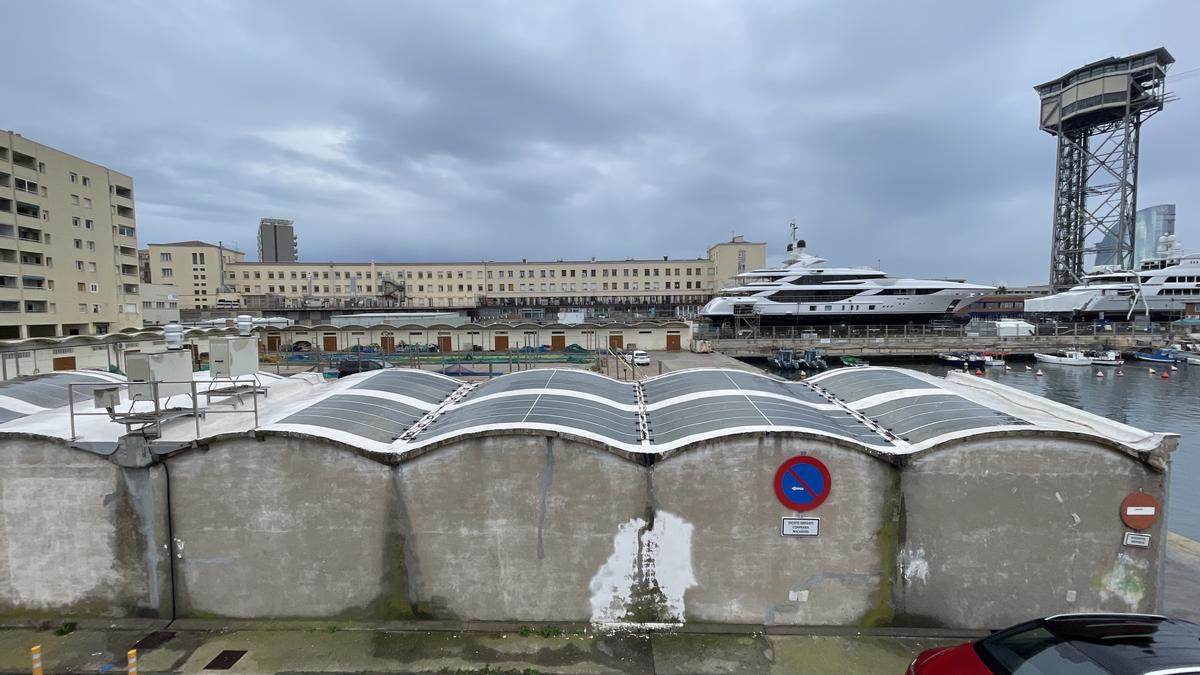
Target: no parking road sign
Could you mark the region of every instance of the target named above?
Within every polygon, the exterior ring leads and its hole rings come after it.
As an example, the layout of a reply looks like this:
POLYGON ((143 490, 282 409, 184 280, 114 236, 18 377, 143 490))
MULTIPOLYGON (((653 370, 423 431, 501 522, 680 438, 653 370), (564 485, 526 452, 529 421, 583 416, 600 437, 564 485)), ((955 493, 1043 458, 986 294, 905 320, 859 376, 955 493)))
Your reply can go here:
POLYGON ((774 487, 778 499, 787 508, 801 512, 815 509, 825 501, 831 491, 831 478, 828 470, 822 462, 815 458, 807 456, 798 456, 789 459, 780 466, 775 476, 774 487))

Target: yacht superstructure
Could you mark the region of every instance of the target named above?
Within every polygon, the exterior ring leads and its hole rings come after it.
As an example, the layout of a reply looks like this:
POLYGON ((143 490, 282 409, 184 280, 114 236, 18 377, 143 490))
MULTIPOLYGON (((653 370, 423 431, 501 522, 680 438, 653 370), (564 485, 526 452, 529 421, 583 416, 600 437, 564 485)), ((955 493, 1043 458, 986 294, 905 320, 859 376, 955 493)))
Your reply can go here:
POLYGON ((825 267, 827 260, 807 253, 805 240, 796 240, 794 226, 783 267, 758 269, 737 275, 737 285, 724 289, 701 310, 701 315, 718 324, 731 323, 739 316, 750 316, 766 325, 914 323, 949 318, 954 311, 994 287, 951 281, 891 277, 883 271, 856 267, 837 268, 825 267))
POLYGON ((1048 314, 1125 319, 1134 314, 1142 314, 1157 318, 1167 318, 1183 314, 1188 303, 1200 303, 1200 254, 1187 254, 1173 235, 1169 235, 1160 240, 1157 257, 1142 261, 1135 271, 1106 268, 1085 277, 1084 283, 1057 294, 1027 299, 1025 303, 1026 314, 1048 314))

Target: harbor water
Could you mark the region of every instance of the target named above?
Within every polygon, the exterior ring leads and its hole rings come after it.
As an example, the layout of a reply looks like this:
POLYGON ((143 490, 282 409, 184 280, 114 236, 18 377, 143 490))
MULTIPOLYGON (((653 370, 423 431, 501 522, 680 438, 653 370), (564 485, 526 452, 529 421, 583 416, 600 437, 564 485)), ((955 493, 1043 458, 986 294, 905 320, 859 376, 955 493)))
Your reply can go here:
MULTIPOLYGON (((1009 363, 1011 371, 995 367, 987 368, 984 377, 1029 392, 1126 424, 1151 431, 1177 433, 1181 435, 1179 446, 1172 458, 1167 522, 1169 529, 1194 540, 1200 540, 1200 366, 1181 365, 1165 379, 1161 378, 1162 365, 1129 360, 1124 367, 1090 367, 1042 364, 1031 361, 1018 361, 1009 363), (1103 372, 1106 377, 1096 377, 1097 370, 1103 372), (1035 375, 1039 368, 1043 376, 1035 375)), ((941 364, 908 362, 889 364, 873 360, 875 365, 894 365, 943 376, 948 368, 941 364)))

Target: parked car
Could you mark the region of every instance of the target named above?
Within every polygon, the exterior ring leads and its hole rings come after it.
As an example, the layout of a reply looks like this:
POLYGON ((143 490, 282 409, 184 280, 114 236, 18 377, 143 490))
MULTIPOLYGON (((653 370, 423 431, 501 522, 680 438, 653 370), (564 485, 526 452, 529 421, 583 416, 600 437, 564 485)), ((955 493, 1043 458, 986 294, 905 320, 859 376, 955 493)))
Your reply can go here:
POLYGON ((650 358, 648 353, 642 350, 635 350, 624 354, 624 357, 626 361, 636 366, 650 366, 650 358))
POLYGON ((1064 614, 1025 622, 975 641, 955 646, 925 650, 908 666, 908 675, 1034 675, 1058 673, 1077 675, 1103 675, 1200 674, 1200 624, 1154 615, 1122 614, 1064 614))
POLYGON ((338 362, 338 378, 353 374, 381 369, 391 367, 386 362, 380 359, 349 357, 338 362))

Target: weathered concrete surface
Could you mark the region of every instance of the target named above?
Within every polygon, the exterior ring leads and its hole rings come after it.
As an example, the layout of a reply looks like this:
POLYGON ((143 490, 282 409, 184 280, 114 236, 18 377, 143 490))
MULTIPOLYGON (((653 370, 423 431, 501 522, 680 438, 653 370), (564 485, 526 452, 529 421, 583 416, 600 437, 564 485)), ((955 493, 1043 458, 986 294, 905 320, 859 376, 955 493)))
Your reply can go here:
MULTIPOLYGON (((236 673, 509 672, 597 674, 606 673, 666 674, 755 673, 842 675, 849 673, 901 673, 915 655, 924 649, 962 642, 961 638, 898 637, 873 635, 755 635, 703 634, 605 635, 583 630, 550 637, 512 632, 442 633, 329 629, 292 630, 180 631, 159 647, 139 652, 139 673, 199 673, 222 649, 244 650, 248 652, 228 671, 236 673)), ((29 646, 41 643, 47 672, 124 672, 126 650, 149 632, 82 630, 61 637, 48 630, 0 630, 0 673, 29 673, 29 646)))
POLYGON ((654 504, 660 512, 671 512, 694 526, 691 557, 697 583, 686 592, 685 611, 688 621, 735 622, 751 624, 870 625, 886 623, 890 618, 896 544, 896 520, 899 507, 899 479, 893 466, 859 451, 845 448, 826 440, 812 440, 778 434, 770 436, 728 437, 701 444, 655 464, 652 471, 654 504), (808 515, 820 517, 820 536, 813 538, 784 537, 780 535, 781 517, 795 515, 778 501, 772 489, 776 470, 788 458, 809 453, 826 464, 834 480, 828 500, 808 515))
POLYGON ((1021 435, 996 439, 970 440, 914 457, 901 473, 904 504, 900 557, 901 580, 896 599, 898 620, 912 624, 974 628, 1002 627, 1032 617, 1065 612, 1096 611, 1154 612, 1159 559, 1164 545, 1162 521, 1151 531, 1154 549, 1123 547, 1119 504, 1128 493, 1141 489, 1163 498, 1165 476, 1113 450, 1069 438, 1029 437, 1021 435))
POLYGON ((73 616, 169 616, 171 598, 166 543, 164 483, 162 469, 123 470, 103 458, 44 440, 10 438, 0 456, 0 617, 73 616))
POLYGON ((243 438, 215 444, 210 450, 186 452, 169 460, 178 614, 182 617, 307 617, 396 618, 411 616, 392 469, 338 447, 294 438, 274 436, 263 442, 243 438))
POLYGON ((405 525, 414 597, 431 617, 488 620, 586 621, 621 594, 608 586, 626 582, 601 572, 616 554, 618 533, 646 515, 645 469, 597 447, 538 435, 511 435, 469 439, 440 448, 398 467, 400 487, 409 520, 405 525))

